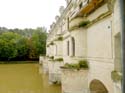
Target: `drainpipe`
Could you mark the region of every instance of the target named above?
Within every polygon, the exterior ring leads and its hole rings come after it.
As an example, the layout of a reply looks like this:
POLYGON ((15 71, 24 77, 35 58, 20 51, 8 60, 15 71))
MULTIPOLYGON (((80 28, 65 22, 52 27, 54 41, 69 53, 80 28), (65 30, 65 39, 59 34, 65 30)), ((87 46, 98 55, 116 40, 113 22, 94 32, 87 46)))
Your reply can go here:
POLYGON ((121 56, 122 60, 122 93, 125 93, 125 0, 117 0, 120 1, 120 8, 121 12, 120 10, 121 14, 122 24, 121 39, 122 47, 121 46, 122 51, 121 49, 122 53, 121 51, 122 55, 122 58, 121 56))

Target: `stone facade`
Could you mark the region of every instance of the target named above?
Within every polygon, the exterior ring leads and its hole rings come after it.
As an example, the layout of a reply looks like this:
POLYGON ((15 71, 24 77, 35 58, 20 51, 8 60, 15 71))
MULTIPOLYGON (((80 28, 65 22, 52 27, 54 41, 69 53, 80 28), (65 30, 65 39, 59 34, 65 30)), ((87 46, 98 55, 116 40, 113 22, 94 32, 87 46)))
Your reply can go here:
POLYGON ((49 72, 49 82, 52 83, 56 83, 60 84, 61 80, 61 71, 60 67, 63 66, 63 62, 54 61, 56 62, 52 61, 50 61, 48 62, 49 72))
MULTIPOLYGON (((57 15, 56 17, 56 21, 53 25, 52 23, 50 31, 47 40, 47 52, 46 56, 49 57, 59 58, 63 58, 65 64, 66 63, 76 63, 80 60, 82 60, 86 59, 89 63, 89 67, 87 77, 88 78, 86 82, 87 82, 85 88, 89 89, 91 90, 90 86, 94 85, 93 80, 95 83, 95 80, 99 81, 102 86, 104 86, 107 91, 106 93, 121 93, 121 82, 114 82, 111 78, 111 72, 115 70, 116 71, 121 73, 121 66, 120 62, 121 58, 120 47, 121 49, 120 43, 121 39, 120 41, 121 34, 120 36, 121 28, 121 24, 120 9, 119 0, 66 0, 68 6, 64 9, 62 6, 60 9, 61 16, 57 18, 57 15), (59 37, 63 39, 60 40, 59 37)), ((73 83, 77 82, 73 80, 78 79, 77 74, 72 81, 73 83)), ((81 86, 77 86, 75 87, 79 87, 75 89, 79 89, 82 85, 81 86)), ((67 80, 71 81, 68 77, 67 80)), ((67 87, 68 91, 69 87, 67 87)), ((102 92, 98 92, 96 93, 100 93, 102 92)))

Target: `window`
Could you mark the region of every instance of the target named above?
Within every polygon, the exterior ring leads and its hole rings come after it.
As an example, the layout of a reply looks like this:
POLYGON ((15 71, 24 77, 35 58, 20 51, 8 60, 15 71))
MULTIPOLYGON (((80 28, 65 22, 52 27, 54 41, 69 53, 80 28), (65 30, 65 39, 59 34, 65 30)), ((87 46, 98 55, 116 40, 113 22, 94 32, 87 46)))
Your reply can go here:
POLYGON ((67 41, 67 56, 69 56, 69 41, 67 41))
POLYGON ((69 16, 67 19, 67 28, 69 31, 69 16))
POLYGON ((72 46, 72 56, 75 56, 75 41, 74 37, 71 38, 72 46))
POLYGON ((83 4, 82 1, 79 5, 79 9, 81 9, 83 4))

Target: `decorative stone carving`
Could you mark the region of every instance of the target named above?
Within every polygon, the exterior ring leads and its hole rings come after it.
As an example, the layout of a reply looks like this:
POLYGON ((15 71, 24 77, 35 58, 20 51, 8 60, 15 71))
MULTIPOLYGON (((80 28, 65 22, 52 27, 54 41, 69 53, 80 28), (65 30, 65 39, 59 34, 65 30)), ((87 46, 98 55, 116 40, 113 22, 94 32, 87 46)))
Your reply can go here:
POLYGON ((62 14, 64 10, 64 6, 61 6, 59 10, 60 14, 62 14))
POLYGON ((108 0, 107 2, 107 6, 110 12, 114 12, 114 5, 116 0, 108 0))
POLYGON ((58 14, 55 18, 55 19, 57 22, 59 18, 58 14))
POLYGON ((54 27, 55 23, 54 21, 50 26, 51 29, 54 27))

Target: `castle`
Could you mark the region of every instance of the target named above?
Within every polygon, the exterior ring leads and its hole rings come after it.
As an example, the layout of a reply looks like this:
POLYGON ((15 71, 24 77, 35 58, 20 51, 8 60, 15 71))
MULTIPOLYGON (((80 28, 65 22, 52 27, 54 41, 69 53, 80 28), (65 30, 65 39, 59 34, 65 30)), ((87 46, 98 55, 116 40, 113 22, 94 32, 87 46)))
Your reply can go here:
MULTIPOLYGON (((72 72, 66 72, 70 74, 69 78, 64 77, 62 78, 65 82, 62 81, 62 92, 65 93, 84 93, 82 92, 69 92, 64 90, 74 91, 82 88, 83 86, 83 89, 88 89, 93 92, 90 93, 121 93, 121 62, 120 64, 121 56, 121 34, 120 36, 121 28, 121 22, 120 9, 119 0, 66 0, 67 4, 66 8, 62 7, 60 7, 60 16, 56 16, 55 19, 56 20, 51 26, 51 28, 48 35, 46 49, 47 51, 46 56, 49 57, 54 57, 54 59, 62 58, 64 64, 69 63, 67 64, 76 63, 80 60, 87 60, 87 61, 89 65, 89 69, 87 69, 84 76, 87 78, 84 78, 83 76, 84 82, 80 81, 82 79, 76 79, 79 77, 83 77, 79 75, 82 73, 74 72, 77 75, 71 74, 70 73, 72 72), (68 86, 66 83, 70 84, 69 83, 71 80, 72 84, 68 86), (74 87, 71 85, 76 84, 74 87), (71 90, 69 86, 73 87, 71 88, 71 90)), ((83 92, 86 93, 88 92, 83 92)))

